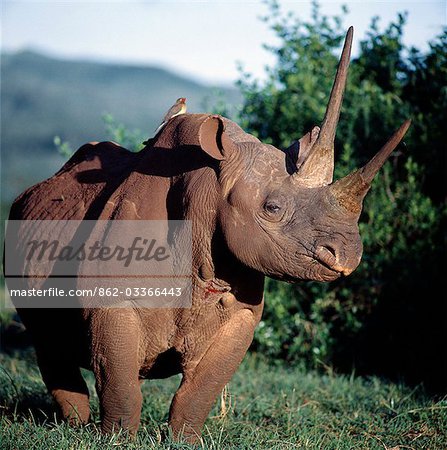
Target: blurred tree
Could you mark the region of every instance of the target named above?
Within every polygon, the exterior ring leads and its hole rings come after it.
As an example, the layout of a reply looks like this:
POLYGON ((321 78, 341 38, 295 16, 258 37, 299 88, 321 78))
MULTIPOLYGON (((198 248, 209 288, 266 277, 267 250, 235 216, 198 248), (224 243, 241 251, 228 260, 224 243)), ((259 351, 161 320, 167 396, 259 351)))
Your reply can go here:
MULTIPOLYGON (((332 364, 339 369, 406 377, 410 381, 423 381, 435 388, 443 388, 447 379, 445 337, 445 318, 442 285, 445 208, 444 163, 446 99, 446 31, 432 42, 426 56, 415 49, 408 50, 402 42, 406 16, 402 14, 381 33, 378 26, 378 18, 374 18, 365 39, 361 43, 359 56, 353 60, 336 141, 336 177, 342 176, 371 157, 406 118, 413 117, 413 125, 405 141, 381 172, 366 200, 360 226, 364 244, 364 260, 352 276, 329 284, 307 283, 291 286, 268 280, 265 315, 256 333, 254 348, 273 357, 315 366, 332 364)), ((310 21, 304 22, 291 13, 283 14, 277 1, 269 1, 270 13, 266 20, 281 42, 277 47, 267 47, 277 58, 276 65, 267 69, 267 80, 261 83, 243 71, 238 83, 245 99, 240 116, 241 125, 264 141, 283 148, 321 122, 334 77, 339 50, 347 27, 343 26, 344 7, 339 16, 329 17, 322 15, 318 3, 314 2, 310 21)))
POLYGON ((409 64, 406 83, 403 89, 403 97, 412 107, 412 112, 415 119, 412 136, 412 144, 415 160, 421 163, 424 168, 423 181, 425 190, 437 203, 446 202, 447 196, 445 177, 446 139, 445 125, 447 121, 447 27, 445 27, 442 34, 430 43, 430 51, 426 54, 422 54, 415 48, 410 49, 409 64))

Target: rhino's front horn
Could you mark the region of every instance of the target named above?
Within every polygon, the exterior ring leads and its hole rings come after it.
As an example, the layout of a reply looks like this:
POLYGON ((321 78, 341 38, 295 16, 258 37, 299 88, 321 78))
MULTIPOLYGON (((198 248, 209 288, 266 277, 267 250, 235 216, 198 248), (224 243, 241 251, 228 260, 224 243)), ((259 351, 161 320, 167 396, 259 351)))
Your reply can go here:
POLYGON ((353 34, 353 27, 350 27, 346 36, 342 53, 326 111, 319 135, 309 155, 296 174, 297 179, 302 183, 310 187, 316 187, 332 183, 334 168, 334 141, 345 89, 350 58, 353 34))
POLYGON ((372 181, 379 170, 402 139, 410 126, 412 120, 406 120, 382 148, 366 165, 334 183, 330 186, 330 190, 340 204, 348 211, 356 214, 360 213, 362 206, 362 202, 371 185, 372 181))

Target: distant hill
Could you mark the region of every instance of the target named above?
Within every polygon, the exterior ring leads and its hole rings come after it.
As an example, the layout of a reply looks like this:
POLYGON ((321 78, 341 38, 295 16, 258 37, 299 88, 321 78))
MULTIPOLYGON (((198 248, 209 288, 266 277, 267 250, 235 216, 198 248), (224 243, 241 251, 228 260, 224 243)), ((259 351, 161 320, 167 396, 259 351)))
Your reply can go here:
POLYGON ((218 90, 228 104, 239 104, 240 98, 237 89, 209 87, 159 68, 78 61, 58 60, 27 51, 14 54, 2 54, 1 59, 1 106, 2 118, 1 141, 4 187, 6 180, 8 194, 15 195, 19 189, 50 175, 63 161, 57 157, 53 141, 55 134, 69 142, 74 149, 91 140, 103 140, 107 138, 102 116, 108 112, 119 122, 132 129, 138 128, 150 137, 166 111, 178 97, 187 97, 189 112, 208 112, 219 99, 218 90))

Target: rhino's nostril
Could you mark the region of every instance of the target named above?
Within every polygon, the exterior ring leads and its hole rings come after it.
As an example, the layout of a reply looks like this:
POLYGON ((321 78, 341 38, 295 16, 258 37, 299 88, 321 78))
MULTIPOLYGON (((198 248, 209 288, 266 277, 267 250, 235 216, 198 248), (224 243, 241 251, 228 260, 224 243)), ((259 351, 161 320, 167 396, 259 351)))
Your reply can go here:
POLYGON ((335 265, 337 263, 337 259, 335 251, 331 246, 319 246, 316 250, 316 257, 322 262, 327 265, 331 267, 335 265))
POLYGON ((335 249, 329 245, 325 245, 324 247, 336 258, 337 256, 335 249))

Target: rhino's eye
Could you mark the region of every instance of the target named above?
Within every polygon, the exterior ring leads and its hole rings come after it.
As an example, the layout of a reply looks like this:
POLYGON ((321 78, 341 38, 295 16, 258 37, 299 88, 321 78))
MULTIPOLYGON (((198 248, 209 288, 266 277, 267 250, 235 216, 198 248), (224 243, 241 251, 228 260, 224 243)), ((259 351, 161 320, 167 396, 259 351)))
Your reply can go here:
POLYGON ((280 212, 281 210, 281 208, 277 203, 269 201, 264 204, 264 208, 268 213, 272 214, 276 214, 280 212))

